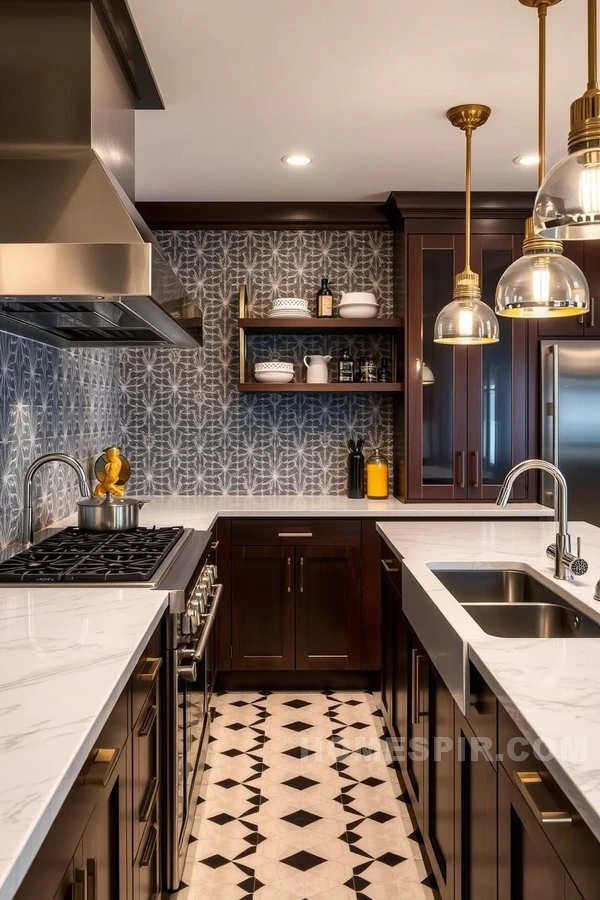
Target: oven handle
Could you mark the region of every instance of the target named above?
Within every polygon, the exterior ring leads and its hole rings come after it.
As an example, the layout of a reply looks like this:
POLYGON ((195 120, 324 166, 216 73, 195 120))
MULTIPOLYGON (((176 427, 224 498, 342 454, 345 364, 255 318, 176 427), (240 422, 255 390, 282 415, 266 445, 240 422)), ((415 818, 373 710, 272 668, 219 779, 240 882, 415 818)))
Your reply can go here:
POLYGON ((205 620, 204 628, 193 655, 193 661, 200 661, 204 655, 208 641, 215 623, 216 615, 223 591, 223 584, 216 584, 210 611, 205 620))

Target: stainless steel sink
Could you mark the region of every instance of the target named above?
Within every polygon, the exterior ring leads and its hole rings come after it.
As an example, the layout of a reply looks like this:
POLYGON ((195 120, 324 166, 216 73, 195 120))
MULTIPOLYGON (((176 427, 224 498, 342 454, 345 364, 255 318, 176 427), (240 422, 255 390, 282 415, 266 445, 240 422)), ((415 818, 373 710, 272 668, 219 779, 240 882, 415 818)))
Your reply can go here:
POLYGON ((514 638, 600 638, 600 625, 576 610, 550 588, 529 574, 518 570, 476 570, 472 569, 448 570, 433 568, 435 575, 486 633, 499 637, 514 638))
POLYGON ((540 603, 530 603, 509 606, 504 603, 478 603, 462 605, 486 633, 494 636, 512 638, 600 638, 600 625, 569 607, 556 604, 540 603))
POLYGON ((548 587, 527 573, 517 570, 477 570, 473 569, 447 570, 434 569, 434 574, 461 604, 484 603, 508 603, 512 604, 533 603, 561 603, 560 598, 548 587))

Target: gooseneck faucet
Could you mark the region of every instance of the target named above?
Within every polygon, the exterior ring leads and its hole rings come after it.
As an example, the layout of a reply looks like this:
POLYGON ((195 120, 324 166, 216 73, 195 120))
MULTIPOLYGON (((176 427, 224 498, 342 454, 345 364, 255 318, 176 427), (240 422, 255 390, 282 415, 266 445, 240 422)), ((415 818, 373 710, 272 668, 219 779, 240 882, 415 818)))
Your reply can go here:
POLYGON ((506 507, 508 503, 514 482, 518 476, 531 469, 538 469, 550 475, 554 478, 556 486, 555 495, 555 518, 558 524, 555 544, 551 545, 547 548, 547 556, 554 560, 555 568, 554 577, 561 580, 573 580, 575 575, 584 575, 588 569, 588 563, 579 556, 579 541, 577 556, 571 552, 571 537, 568 531, 568 489, 566 479, 560 470, 554 465, 544 460, 530 459, 517 464, 508 473, 505 478, 496 502, 498 506, 506 507))
POLYGON ((80 493, 82 497, 92 497, 91 491, 85 471, 79 462, 71 456, 61 453, 50 453, 39 457, 30 465, 25 475, 23 489, 23 508, 22 541, 26 548, 31 546, 34 540, 33 525, 32 493, 31 489, 33 478, 37 471, 45 464, 51 462, 64 462, 73 468, 78 477, 80 493))

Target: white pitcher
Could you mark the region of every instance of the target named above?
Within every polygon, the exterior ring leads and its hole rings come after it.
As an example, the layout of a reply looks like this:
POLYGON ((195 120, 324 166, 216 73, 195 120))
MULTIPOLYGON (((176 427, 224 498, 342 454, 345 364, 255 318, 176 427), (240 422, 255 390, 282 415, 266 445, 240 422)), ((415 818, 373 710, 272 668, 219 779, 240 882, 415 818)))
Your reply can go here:
POLYGON ((304 363, 307 368, 307 383, 317 384, 322 383, 328 383, 329 377, 328 364, 332 357, 328 355, 327 356, 317 355, 304 356, 304 363))

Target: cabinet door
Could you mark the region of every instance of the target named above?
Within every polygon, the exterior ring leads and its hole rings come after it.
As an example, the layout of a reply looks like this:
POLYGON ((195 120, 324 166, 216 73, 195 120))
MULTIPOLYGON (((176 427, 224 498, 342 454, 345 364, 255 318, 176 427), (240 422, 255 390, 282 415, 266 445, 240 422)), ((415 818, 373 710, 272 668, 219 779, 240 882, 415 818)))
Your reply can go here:
POLYGON ((492 764, 485 756, 466 720, 457 711, 456 716, 455 803, 456 818, 455 829, 456 888, 455 895, 458 900, 478 900, 481 896, 490 900, 497 900, 497 773, 492 764))
POLYGON ((382 703, 388 728, 395 732, 394 716, 394 707, 395 691, 394 676, 396 648, 394 644, 395 631, 394 598, 396 591, 391 579, 391 575, 400 568, 394 559, 382 559, 382 619, 381 644, 382 650, 381 673, 382 677, 381 686, 382 703))
POLYGON ((237 546, 232 549, 232 663, 234 669, 274 670, 294 670, 294 548, 271 546, 237 546))
POLYGON ((429 664, 423 671, 423 688, 426 693, 426 720, 428 753, 426 765, 426 811, 424 837, 425 845, 442 900, 451 900, 454 896, 454 829, 455 825, 454 758, 454 699, 438 675, 429 664))
MULTIPOLYGON (((585 332, 584 323, 590 319, 590 315, 582 316, 572 316, 553 318, 546 318, 537 320, 538 326, 538 335, 542 338, 570 339, 576 337, 583 337, 585 332)), ((594 266, 594 259, 586 251, 586 245, 591 242, 575 241, 564 241, 563 246, 563 255, 573 261, 584 273, 590 285, 590 292, 593 292, 592 282, 594 281, 594 272, 588 270, 594 266)), ((600 292, 596 295, 600 298, 600 292)))
MULTIPOLYGON (((566 900, 566 871, 545 835, 543 830, 519 791, 501 766, 498 766, 498 900, 566 900)), ((550 827, 561 828, 558 823, 550 827)))
POLYGON ((427 713, 429 668, 427 664, 427 657, 411 629, 407 626, 406 635, 406 652, 408 663, 408 685, 405 758, 404 767, 405 780, 419 827, 424 833, 426 822, 425 792, 426 786, 427 726, 427 713))
POLYGON ((435 320, 439 312, 452 298, 454 275, 464 264, 464 237, 455 235, 409 235, 408 240, 407 282, 408 286, 407 333, 407 499, 412 500, 457 500, 467 498, 466 424, 467 420, 467 348, 437 344, 433 341, 435 320), (434 382, 423 384, 423 365, 433 373, 434 382))
POLYGON ((360 636, 361 626, 360 548, 352 546, 303 546, 295 548, 296 572, 296 669, 360 669, 360 636))
POLYGON ((107 783, 99 789, 102 793, 83 834, 82 841, 83 865, 86 874, 87 900, 127 900, 130 894, 131 826, 131 786, 129 782, 129 757, 131 746, 129 739, 121 751, 117 764, 107 783))
MULTIPOLYGON (((587 278, 590 290, 590 311, 586 316, 576 317, 576 321, 584 321, 584 337, 595 338, 600 337, 600 249, 595 241, 585 241, 583 254, 584 260, 584 271, 587 278)), ((566 242, 570 245, 573 242, 566 242)))
MULTIPOLYGON (((534 341, 530 342, 530 329, 528 321, 499 316, 500 340, 497 344, 468 347, 468 498, 474 500, 495 499, 506 474, 514 465, 530 456, 528 441, 528 389, 530 368, 536 365, 534 341)), ((473 266, 481 274, 482 300, 493 308, 498 280, 516 256, 520 255, 520 239, 513 235, 485 235, 473 237, 473 266)), ((527 500, 527 476, 517 480, 512 496, 516 500, 527 500)))

